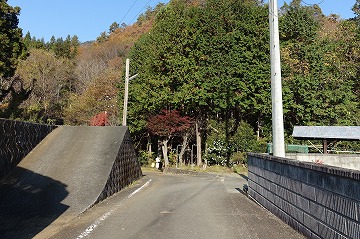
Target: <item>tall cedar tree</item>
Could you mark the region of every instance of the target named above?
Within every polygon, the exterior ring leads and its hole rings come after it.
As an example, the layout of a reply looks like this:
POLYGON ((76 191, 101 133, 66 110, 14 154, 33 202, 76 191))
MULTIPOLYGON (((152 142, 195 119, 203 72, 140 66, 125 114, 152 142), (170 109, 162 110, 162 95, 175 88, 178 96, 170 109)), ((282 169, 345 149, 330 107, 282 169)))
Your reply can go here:
POLYGON ((7 4, 7 0, 0 0, 0 63, 0 77, 10 77, 14 74, 19 57, 23 54, 24 50, 24 46, 21 41, 22 35, 22 29, 18 28, 18 16, 20 13, 20 7, 12 7, 7 4))

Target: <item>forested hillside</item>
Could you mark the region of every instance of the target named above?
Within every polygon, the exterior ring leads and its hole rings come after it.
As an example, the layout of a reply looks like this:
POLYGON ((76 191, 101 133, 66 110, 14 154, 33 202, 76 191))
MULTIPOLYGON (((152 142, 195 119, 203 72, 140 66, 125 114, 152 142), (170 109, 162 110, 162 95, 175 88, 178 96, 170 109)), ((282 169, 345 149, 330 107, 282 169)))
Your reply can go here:
MULTIPOLYGON (((161 3, 154 9, 149 8, 132 26, 120 25, 115 22, 92 43, 81 44, 75 36, 69 36, 65 39, 53 37, 49 43, 28 34, 22 37, 16 16, 20 13, 20 9, 11 7, 1 1, 1 13, 7 21, 2 21, 0 33, 1 40, 0 71, 0 117, 50 123, 62 120, 67 124, 77 125, 88 124, 91 118, 100 112, 108 111, 110 125, 118 125, 122 116, 123 103, 125 59, 130 57, 130 75, 139 74, 130 84, 128 111, 128 125, 139 150, 150 150, 149 146, 161 139, 163 152, 181 145, 180 154, 184 154, 186 147, 196 142, 197 158, 199 166, 204 160, 210 163, 229 163, 243 160, 245 151, 264 152, 267 142, 271 142, 271 113, 268 6, 253 0, 238 1, 218 0, 173 0, 165 6, 161 3), (154 125, 154 119, 161 119, 158 126, 154 125), (185 128, 182 124, 181 119, 187 119, 185 128), (170 112, 176 112, 177 118, 170 112)), ((302 5, 300 0, 294 0, 288 5, 282 6, 279 12, 283 86, 284 121, 287 141, 293 142, 290 136, 294 125, 360 125, 360 35, 359 0, 355 1, 353 10, 357 16, 353 19, 341 19, 336 15, 324 16, 319 5, 302 5)), ((170 163, 174 159, 170 154, 165 163, 170 163)))

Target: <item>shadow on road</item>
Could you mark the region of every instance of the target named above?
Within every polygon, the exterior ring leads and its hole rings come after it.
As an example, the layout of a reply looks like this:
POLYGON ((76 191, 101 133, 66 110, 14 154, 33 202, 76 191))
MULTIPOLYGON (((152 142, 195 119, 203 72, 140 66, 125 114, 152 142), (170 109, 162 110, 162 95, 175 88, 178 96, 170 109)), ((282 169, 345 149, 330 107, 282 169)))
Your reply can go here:
POLYGON ((244 189, 236 188, 235 189, 245 196, 247 197, 248 195, 247 191, 248 193, 248 188, 246 184, 245 185, 244 183, 243 188, 244 189))
POLYGON ((27 239, 32 238, 49 225, 69 208, 60 202, 67 197, 68 193, 66 189, 67 185, 55 180, 20 167, 17 167, 10 173, 0 181, 0 238, 18 238, 27 239))
POLYGON ((248 176, 244 175, 246 174, 238 173, 241 177, 248 181, 248 176))

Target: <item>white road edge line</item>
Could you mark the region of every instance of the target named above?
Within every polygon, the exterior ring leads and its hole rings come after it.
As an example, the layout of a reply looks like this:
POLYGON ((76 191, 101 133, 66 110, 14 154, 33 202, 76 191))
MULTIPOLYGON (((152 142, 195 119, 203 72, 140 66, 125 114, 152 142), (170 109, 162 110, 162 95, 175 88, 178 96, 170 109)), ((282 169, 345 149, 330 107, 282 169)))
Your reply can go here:
MULTIPOLYGON (((111 210, 103 215, 88 227, 78 236, 77 235, 76 239, 81 239, 86 237, 90 235, 95 229, 97 227, 104 221, 113 214, 114 210, 113 208, 112 210, 111 210)), ((130 194, 127 198, 128 199, 129 199, 137 193, 149 185, 152 180, 151 179, 146 182, 146 183, 136 190, 130 194)))

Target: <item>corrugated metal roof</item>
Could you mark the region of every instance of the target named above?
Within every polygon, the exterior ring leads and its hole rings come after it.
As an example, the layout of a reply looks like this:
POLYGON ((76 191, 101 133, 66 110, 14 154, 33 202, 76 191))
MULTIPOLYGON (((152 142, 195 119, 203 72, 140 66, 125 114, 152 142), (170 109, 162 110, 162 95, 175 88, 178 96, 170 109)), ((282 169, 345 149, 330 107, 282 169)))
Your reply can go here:
POLYGON ((360 140, 360 126, 294 126, 293 134, 291 135, 295 138, 300 139, 327 139, 350 140, 360 140))

